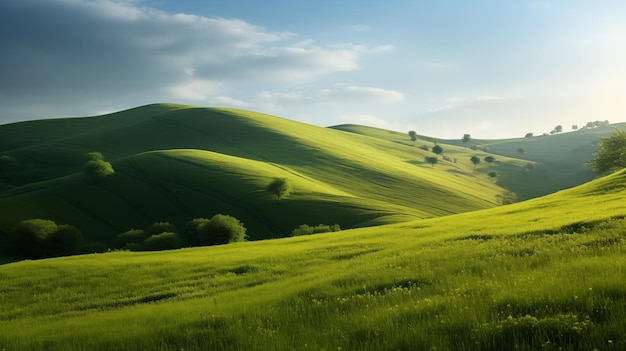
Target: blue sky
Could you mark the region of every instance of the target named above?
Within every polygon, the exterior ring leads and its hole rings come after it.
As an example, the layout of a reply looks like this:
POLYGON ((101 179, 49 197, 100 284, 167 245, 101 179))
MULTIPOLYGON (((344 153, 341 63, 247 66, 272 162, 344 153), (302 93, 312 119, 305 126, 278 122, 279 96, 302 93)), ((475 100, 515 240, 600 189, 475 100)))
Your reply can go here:
POLYGON ((0 123, 43 118, 95 115, 156 102, 172 102, 205 106, 238 107, 323 126, 356 123, 405 132, 409 130, 441 138, 459 138, 467 132, 475 138, 501 138, 546 133, 560 123, 568 131, 572 125, 597 120, 626 121, 626 1, 617 0, 575 1, 440 1, 360 0, 324 1, 73 0, 0 1, 0 123))

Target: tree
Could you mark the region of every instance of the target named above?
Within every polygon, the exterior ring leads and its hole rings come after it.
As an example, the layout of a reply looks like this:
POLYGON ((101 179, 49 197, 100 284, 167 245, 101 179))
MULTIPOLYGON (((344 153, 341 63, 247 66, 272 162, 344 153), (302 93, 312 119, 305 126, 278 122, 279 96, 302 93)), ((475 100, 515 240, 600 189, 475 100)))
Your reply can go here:
POLYGON ((467 148, 467 144, 470 140, 471 142, 471 135, 469 134, 464 134, 462 140, 465 145, 466 149, 467 148))
POLYGON ((608 137, 601 137, 594 154, 594 158, 586 163, 589 166, 598 174, 607 174, 626 168, 626 132, 615 128, 612 136, 608 137))
POLYGON ((492 171, 488 173, 489 178, 490 176, 492 183, 498 175, 499 174, 495 171, 492 171))
POLYGON ((53 220, 37 219, 28 219, 20 222, 17 227, 14 233, 14 241, 16 248, 29 258, 43 258, 48 257, 48 244, 47 240, 50 235, 58 230, 57 224, 53 220))
POLYGON ((246 237, 246 229, 242 223, 234 217, 228 215, 218 214, 214 216, 207 222, 199 228, 199 241, 200 245, 210 245, 223 244, 242 241, 245 241, 246 237))
POLYGON ((571 126, 572 130, 578 130, 579 128, 577 124, 575 124, 571 126))
POLYGON ((284 178, 275 178, 267 187, 267 189, 271 194, 275 196, 278 203, 283 198, 289 195, 292 190, 292 187, 288 179, 284 178))
POLYGON ((413 146, 414 146, 417 139, 417 135, 415 131, 412 130, 408 132, 408 136, 409 135, 412 142, 413 142, 413 146))
POLYGON ((103 159, 103 155, 98 152, 91 152, 86 155, 88 160, 83 169, 84 173, 91 181, 98 182, 102 181, 106 178, 114 174, 115 172, 111 164, 103 159))
POLYGON ((557 134, 558 133, 562 132, 563 129, 562 125, 557 125, 554 130, 557 134))
POLYGON ((485 157, 484 160, 486 162, 489 164, 490 167, 491 163, 495 161, 495 158, 493 156, 489 155, 485 157))
POLYGON ((521 154, 519 155, 523 155, 527 153, 525 152, 527 152, 525 148, 523 148, 521 147, 517 149, 517 152, 521 154))
POLYGON ((481 161, 479 157, 475 155, 471 157, 470 160, 473 163, 474 167, 474 174, 476 170, 476 167, 481 161))
POLYGON ((438 158, 436 157, 428 156, 424 157, 424 158, 426 162, 431 164, 431 168, 434 168, 434 164, 438 163, 438 158))
POLYGON ((432 148, 432 152, 436 154, 437 156, 443 154, 443 149, 440 145, 436 145, 432 148))
POLYGON ((594 122, 590 121, 588 122, 587 122, 585 126, 589 129, 594 128, 595 124, 594 126, 594 122))
POLYGON ((526 138, 532 138, 534 134, 531 132, 530 132, 526 134, 525 137, 526 138))

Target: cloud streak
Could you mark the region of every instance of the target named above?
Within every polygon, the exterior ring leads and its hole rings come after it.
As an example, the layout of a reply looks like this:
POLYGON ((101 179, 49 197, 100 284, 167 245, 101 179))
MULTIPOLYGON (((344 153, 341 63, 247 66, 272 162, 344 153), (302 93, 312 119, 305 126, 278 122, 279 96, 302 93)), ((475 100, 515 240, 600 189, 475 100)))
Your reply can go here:
MULTIPOLYGON (((58 101, 71 99, 77 103, 60 110, 69 115, 92 103, 91 111, 110 109, 112 105, 136 105, 137 101, 150 102, 175 99, 193 102, 222 101, 217 97, 244 85, 261 84, 265 81, 289 83, 311 81, 328 74, 359 69, 358 61, 361 56, 391 50, 390 46, 369 47, 364 45, 346 44, 335 46, 316 45, 310 40, 291 41, 297 35, 287 32, 276 32, 236 19, 212 18, 187 14, 173 14, 142 6, 140 2, 69 0, 27 0, 0 2, 0 43, 4 44, 0 56, 0 106, 13 103, 35 105, 26 113, 31 115, 11 116, 15 119, 41 118, 34 111, 46 111, 48 106, 58 105, 58 101)), ((9 110, 0 108, 1 116, 6 116, 9 110)))

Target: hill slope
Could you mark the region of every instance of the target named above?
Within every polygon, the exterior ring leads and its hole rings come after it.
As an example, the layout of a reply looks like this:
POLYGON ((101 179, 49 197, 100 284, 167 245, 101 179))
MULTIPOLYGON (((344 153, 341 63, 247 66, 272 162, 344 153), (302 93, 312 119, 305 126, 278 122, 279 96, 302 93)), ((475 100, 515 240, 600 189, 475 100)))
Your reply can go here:
MULTIPOLYGON (((460 139, 450 140, 439 140, 440 143, 462 147, 468 147, 467 151, 472 155, 479 156, 483 162, 478 165, 479 172, 497 171, 500 175, 497 183, 504 188, 515 192, 520 200, 534 198, 585 183, 594 179, 595 175, 590 168, 584 165, 586 161, 590 160, 600 137, 612 136, 613 128, 623 128, 626 123, 618 123, 607 126, 602 126, 590 129, 586 128, 573 132, 538 137, 491 140, 473 139, 466 146, 460 139), (497 161, 492 165, 487 165, 484 161, 484 156, 493 155, 497 161), (517 152, 521 148, 525 150, 523 154, 517 152), (470 150, 470 146, 476 150, 470 150)), ((399 144, 412 145, 407 134, 370 127, 355 125, 339 125, 332 128, 391 141, 399 144)), ((431 148, 436 139, 431 137, 420 135, 416 146, 426 145, 431 148)), ((461 162, 470 162, 468 157, 461 162)))
MULTIPOLYGON (((433 167, 423 160, 432 153, 390 141, 319 127, 253 112, 231 109, 203 108, 158 103, 104 116, 35 121, 0 126, 0 149, 21 164, 20 171, 4 177, 4 190, 0 194, 0 210, 7 214, 0 219, 0 230, 8 233, 18 221, 29 218, 44 218, 78 226, 90 239, 109 244, 116 233, 160 221, 170 221, 180 226, 194 217, 209 217, 217 213, 231 214, 244 222, 252 239, 287 236, 298 224, 340 224, 344 229, 446 215, 497 206, 496 195, 504 190, 484 176, 473 175, 470 166, 444 161, 433 167), (81 175, 86 153, 91 151, 101 152, 114 166, 116 174, 102 184, 91 184, 81 175), (286 177, 294 183, 294 193, 280 206, 264 189, 273 177, 286 177)), ((463 148, 450 146, 449 150, 465 156, 463 148)))
POLYGON ((514 205, 432 219, 312 236, 154 253, 120 252, 0 265, 0 347, 12 350, 51 349, 129 350, 150 349, 220 350, 331 349, 370 350, 389 349, 488 350, 517 349, 623 349, 626 345, 626 207, 626 170, 575 188, 514 205))

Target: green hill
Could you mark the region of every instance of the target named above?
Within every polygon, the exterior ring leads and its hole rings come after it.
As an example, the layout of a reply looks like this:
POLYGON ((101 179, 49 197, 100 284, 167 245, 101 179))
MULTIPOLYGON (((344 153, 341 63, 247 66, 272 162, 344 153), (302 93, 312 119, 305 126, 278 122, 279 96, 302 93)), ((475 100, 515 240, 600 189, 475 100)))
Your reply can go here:
MULTIPOLYGON (((439 140, 440 143, 466 148, 468 153, 479 156, 481 160, 488 155, 494 156, 497 160, 492 165, 488 165, 484 160, 477 167, 480 172, 488 172, 494 170, 499 173, 498 184, 502 187, 516 193, 519 200, 534 198, 585 183, 595 178, 595 174, 583 164, 591 159, 599 138, 612 135, 614 128, 624 128, 625 122, 611 125, 580 129, 574 132, 562 133, 554 135, 523 138, 492 140, 473 139, 466 145, 460 140, 439 140), (524 149, 524 153, 517 152, 520 148, 524 149)), ((391 141, 400 144, 408 145, 412 144, 407 134, 358 125, 339 125, 332 128, 391 141)), ((416 142, 416 146, 426 145, 430 148, 436 140, 432 137, 420 135, 416 142)), ((469 158, 464 158, 462 162, 469 162, 469 158)))
POLYGON ((3 185, 0 194, 0 232, 9 233, 21 219, 42 218, 76 226, 91 240, 110 245, 115 235, 132 228, 140 228, 157 221, 169 221, 179 226, 196 217, 210 217, 218 212, 235 216, 245 224, 251 239, 284 237, 300 224, 339 224, 343 228, 362 227, 459 213, 492 207, 498 204, 496 196, 505 190, 483 174, 473 174, 471 165, 454 161, 451 157, 469 158, 468 150, 455 146, 446 146, 446 158, 433 167, 423 160, 432 152, 387 140, 315 126, 248 111, 163 104, 155 104, 103 116, 32 121, 0 126, 0 148, 2 154, 15 158, 21 167, 2 177, 3 185), (86 152, 101 151, 117 170, 114 176, 100 184, 89 183, 82 173, 86 152), (287 177, 294 185, 294 193, 279 205, 264 188, 275 177, 287 177))
MULTIPOLYGON (((531 350, 544 349, 559 350, 624 349, 626 345, 626 170, 574 188, 517 204, 449 216, 325 234, 151 253, 117 252, 13 263, 0 266, 0 348, 11 350, 163 350, 167 349, 186 350, 321 350, 531 350)), ((215 162, 236 162, 237 168, 258 167, 229 157, 188 151, 137 156, 139 162, 165 157, 182 158, 191 163, 206 157, 215 162)), ((340 189, 318 183, 309 187, 327 195, 343 196, 340 189)))

